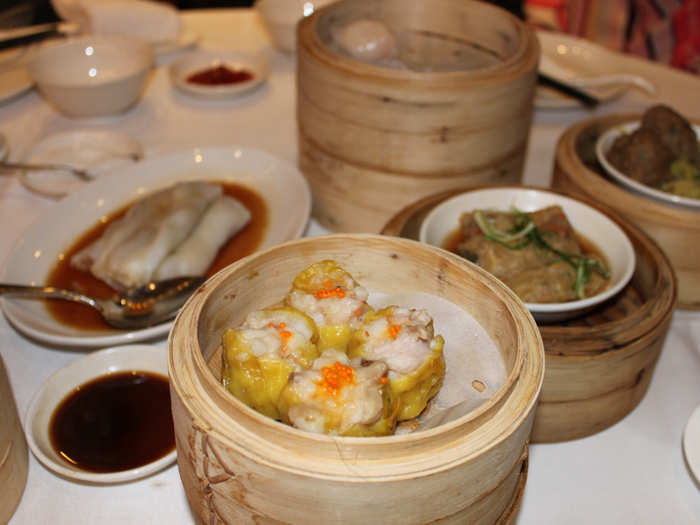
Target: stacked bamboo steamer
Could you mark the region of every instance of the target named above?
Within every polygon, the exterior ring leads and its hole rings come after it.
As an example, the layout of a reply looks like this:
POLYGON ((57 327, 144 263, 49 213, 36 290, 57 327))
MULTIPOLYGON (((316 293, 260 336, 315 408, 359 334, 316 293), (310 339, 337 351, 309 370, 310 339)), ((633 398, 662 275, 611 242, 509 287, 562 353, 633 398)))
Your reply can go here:
POLYGON ((229 266, 207 281, 190 299, 177 318, 169 338, 169 371, 180 475, 193 512, 203 523, 338 524, 489 524, 510 522, 517 510, 526 478, 528 441, 543 375, 542 343, 533 319, 515 295, 491 275, 451 254, 410 240, 360 234, 304 238, 262 251, 229 266), (336 260, 370 291, 390 293, 418 292, 440 296, 472 315, 494 341, 497 350, 488 357, 504 364, 507 378, 479 407, 436 427, 407 434, 370 438, 337 437, 303 432, 263 416, 234 398, 221 384, 221 335, 226 328, 237 326, 249 312, 280 301, 297 272, 315 262, 328 258, 336 260))
MULTIPOLYGON (((583 317, 560 323, 539 325, 545 352, 545 376, 531 437, 533 442, 557 442, 585 437, 609 427, 631 412, 646 394, 658 359, 663 347, 677 301, 678 291, 674 270, 668 258, 658 245, 639 228, 604 205, 579 195, 574 198, 603 212, 623 229, 633 244, 636 255, 636 268, 630 284, 616 297, 583 317)), ((416 239, 423 219, 430 209, 468 188, 433 195, 416 202, 397 213, 382 229, 382 234, 416 239)))
POLYGON ((603 174, 602 168, 598 167, 595 156, 595 142, 604 131, 617 124, 640 119, 640 114, 598 116, 578 123, 567 129, 558 142, 556 153, 552 187, 566 193, 588 197, 609 207, 643 230, 656 241, 671 261, 678 279, 679 307, 685 309, 700 309, 700 260, 694 248, 700 245, 700 213, 697 209, 683 208, 662 203, 634 193, 619 186, 603 174))
POLYGON ((532 116, 539 48, 535 33, 512 14, 488 3, 468 0, 342 0, 325 7, 300 22, 297 32, 297 110, 300 168, 310 182, 314 195, 314 214, 322 225, 333 231, 376 232, 396 211, 422 197, 448 188, 520 181, 532 116), (441 69, 437 71, 418 71, 379 66, 353 59, 339 51, 334 39, 337 29, 358 18, 383 20, 401 44, 407 62, 428 55, 441 69), (467 70, 458 59, 477 51, 488 58, 491 64, 467 70), (436 52, 442 47, 448 50, 448 57, 436 52))
POLYGON ((0 498, 0 523, 7 523, 13 514, 21 498, 25 488, 28 471, 28 453, 25 438, 16 407, 5 365, 0 355, 0 487, 2 487, 2 498, 0 498))

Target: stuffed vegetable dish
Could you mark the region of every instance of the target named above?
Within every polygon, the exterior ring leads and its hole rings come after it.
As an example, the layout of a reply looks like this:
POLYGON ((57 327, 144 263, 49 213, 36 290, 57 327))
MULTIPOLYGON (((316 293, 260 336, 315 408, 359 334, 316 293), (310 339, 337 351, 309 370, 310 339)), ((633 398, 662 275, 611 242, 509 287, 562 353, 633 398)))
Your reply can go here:
POLYGON ((278 304, 249 313, 241 326, 227 329, 223 335, 223 384, 229 392, 258 412, 305 431, 343 436, 380 436, 394 434, 397 423, 417 417, 440 389, 445 375, 444 339, 434 333, 432 318, 425 310, 391 306, 376 311, 367 303, 368 293, 353 277, 334 261, 324 260, 312 265, 297 275, 285 297, 278 304))
POLYGON ((456 233, 449 238, 444 247, 477 264, 497 277, 513 290, 524 301, 530 303, 558 303, 578 300, 598 294, 608 286, 609 274, 606 261, 590 242, 577 235, 560 206, 554 205, 536 211, 527 213, 514 209, 510 211, 478 210, 462 213, 456 233))

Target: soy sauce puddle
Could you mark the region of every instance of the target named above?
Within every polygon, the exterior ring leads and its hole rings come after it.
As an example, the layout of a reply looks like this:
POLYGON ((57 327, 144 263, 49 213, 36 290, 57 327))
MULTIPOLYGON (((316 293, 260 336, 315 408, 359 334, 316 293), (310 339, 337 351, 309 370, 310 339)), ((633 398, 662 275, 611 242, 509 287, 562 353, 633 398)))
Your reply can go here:
POLYGON ((50 421, 49 434, 53 449, 64 459, 82 470, 99 473, 113 473, 140 467, 163 457, 174 449, 175 443, 171 413, 168 381, 166 377, 154 373, 139 371, 128 371, 101 376, 78 387, 59 404, 50 421))

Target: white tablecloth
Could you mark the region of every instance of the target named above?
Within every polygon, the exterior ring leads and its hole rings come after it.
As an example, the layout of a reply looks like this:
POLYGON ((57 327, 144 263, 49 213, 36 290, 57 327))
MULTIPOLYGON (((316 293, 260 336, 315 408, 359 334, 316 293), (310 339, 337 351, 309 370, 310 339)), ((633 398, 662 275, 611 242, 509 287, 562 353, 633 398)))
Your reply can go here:
MULTIPOLYGON (((681 444, 682 431, 693 409, 700 404, 700 312, 677 312, 648 392, 638 407, 616 425, 593 436, 561 444, 533 445, 526 489, 517 521, 518 525, 567 524, 700 524, 700 492, 685 464, 681 444)), ((110 128, 131 134, 143 143, 147 157, 194 146, 239 145, 256 147, 296 163, 295 84, 295 60, 273 49, 255 12, 234 9, 183 12, 184 25, 201 36, 200 46, 266 52, 271 60, 271 75, 265 87, 231 102, 194 101, 174 90, 167 75, 167 60, 157 69, 142 101, 125 115, 80 123, 57 114, 35 91, 0 107, 0 129, 8 138, 11 159, 21 159, 31 146, 52 133, 82 127, 110 128)), ((27 489, 10 525, 67 524, 90 523, 103 525, 129 523, 191 524, 195 521, 187 504, 176 466, 140 481, 114 486, 89 486, 61 479, 46 469, 31 455, 27 489)), ((74 352, 40 346, 25 339, 0 316, 0 347, 22 417, 33 394, 50 374, 83 354, 74 352)), ((548 186, 557 137, 571 124, 590 115, 588 111, 575 109, 552 111, 537 110, 529 146, 524 183, 548 186)), ((17 236, 55 202, 30 193, 13 177, 0 177, 0 264, 10 252, 17 236)), ((631 57, 623 62, 626 70, 649 76, 659 86, 658 98, 690 116, 700 117, 700 79, 631 57)), ((621 99, 598 108, 595 114, 642 110, 651 102, 641 94, 630 92, 621 99)), ((308 234, 325 233, 315 221, 311 222, 308 234)))

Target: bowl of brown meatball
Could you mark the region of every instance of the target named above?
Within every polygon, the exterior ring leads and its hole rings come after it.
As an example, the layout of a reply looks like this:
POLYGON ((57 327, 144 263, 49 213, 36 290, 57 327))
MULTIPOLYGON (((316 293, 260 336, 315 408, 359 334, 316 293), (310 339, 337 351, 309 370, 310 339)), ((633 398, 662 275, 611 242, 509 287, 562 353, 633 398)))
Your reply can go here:
POLYGON ((645 111, 641 120, 624 123, 608 130, 599 137, 595 148, 598 160, 607 173, 619 184, 633 191, 659 201, 677 206, 700 209, 700 126, 692 123, 667 105, 656 105, 645 111))

